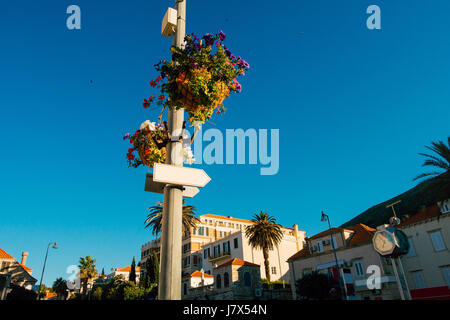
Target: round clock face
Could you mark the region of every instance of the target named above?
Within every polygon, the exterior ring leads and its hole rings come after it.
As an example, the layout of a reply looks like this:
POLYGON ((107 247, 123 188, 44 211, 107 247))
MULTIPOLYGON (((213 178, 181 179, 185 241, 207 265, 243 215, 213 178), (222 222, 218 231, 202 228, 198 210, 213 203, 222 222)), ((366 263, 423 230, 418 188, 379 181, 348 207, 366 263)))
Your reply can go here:
POLYGON ((392 237, 388 232, 384 231, 380 231, 375 234, 373 241, 374 246, 377 251, 382 254, 391 254, 395 247, 395 243, 393 238, 392 237))

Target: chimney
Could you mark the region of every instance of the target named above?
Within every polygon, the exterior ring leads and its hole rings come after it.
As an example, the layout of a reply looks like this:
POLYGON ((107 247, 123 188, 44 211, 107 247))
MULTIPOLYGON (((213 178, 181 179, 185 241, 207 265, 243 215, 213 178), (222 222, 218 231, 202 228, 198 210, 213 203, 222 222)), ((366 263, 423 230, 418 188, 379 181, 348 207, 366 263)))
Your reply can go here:
POLYGON ((26 261, 29 253, 27 252, 22 252, 22 258, 21 263, 22 265, 26 265, 26 261))
POLYGON ((299 239, 298 232, 298 225, 296 224, 293 225, 295 240, 296 238, 296 243, 297 251, 300 251, 299 239))

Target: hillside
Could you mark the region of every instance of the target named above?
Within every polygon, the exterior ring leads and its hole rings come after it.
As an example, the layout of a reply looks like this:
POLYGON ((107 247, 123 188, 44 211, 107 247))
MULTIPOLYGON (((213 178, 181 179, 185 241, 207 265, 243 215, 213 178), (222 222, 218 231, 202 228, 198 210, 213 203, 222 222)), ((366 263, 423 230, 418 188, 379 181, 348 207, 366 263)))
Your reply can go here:
POLYGON ((340 226, 342 227, 346 227, 360 223, 362 223, 374 228, 379 225, 388 223, 389 218, 393 216, 392 209, 385 206, 388 205, 401 199, 402 202, 394 206, 398 217, 404 220, 405 216, 409 216, 410 217, 416 214, 422 209, 436 203, 438 201, 450 198, 450 172, 447 172, 429 181, 426 181, 403 193, 393 198, 372 207, 340 226))

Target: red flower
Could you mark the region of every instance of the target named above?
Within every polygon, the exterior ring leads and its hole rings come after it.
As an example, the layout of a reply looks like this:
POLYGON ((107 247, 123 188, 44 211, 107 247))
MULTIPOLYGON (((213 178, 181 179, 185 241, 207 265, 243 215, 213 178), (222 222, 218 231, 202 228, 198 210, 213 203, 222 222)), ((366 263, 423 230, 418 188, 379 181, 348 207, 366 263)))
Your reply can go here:
POLYGON ((150 81, 150 86, 154 88, 156 86, 156 82, 153 80, 150 81))
POLYGON ((161 95, 157 98, 160 100, 164 100, 166 97, 163 95, 161 95))
POLYGON ((131 145, 132 144, 134 144, 134 139, 132 137, 130 140, 131 145))
POLYGON ((158 82, 162 79, 161 75, 156 78, 156 82, 158 82))
POLYGON ((136 130, 134 134, 135 136, 139 134, 140 132, 140 130, 136 130))
POLYGON ((151 150, 146 149, 148 150, 145 150, 144 154, 146 155, 151 152, 149 151, 151 150))
POLYGON ((128 151, 128 153, 132 153, 134 150, 134 148, 129 148, 128 151))
POLYGON ((132 161, 133 159, 134 161, 134 157, 135 158, 133 154, 127 154, 128 160, 132 161))

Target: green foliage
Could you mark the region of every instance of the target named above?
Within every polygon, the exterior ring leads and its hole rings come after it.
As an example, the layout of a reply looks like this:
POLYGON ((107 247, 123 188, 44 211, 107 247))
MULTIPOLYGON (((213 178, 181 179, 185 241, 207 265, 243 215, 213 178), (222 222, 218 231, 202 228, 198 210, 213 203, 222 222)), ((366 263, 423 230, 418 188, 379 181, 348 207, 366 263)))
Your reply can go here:
POLYGON ((35 291, 24 289, 26 288, 13 284, 10 285, 11 290, 8 294, 6 298, 6 300, 29 300, 29 301, 38 299, 37 298, 37 294, 35 291))
POLYGON ((53 290, 58 296, 63 297, 65 298, 67 295, 67 289, 68 289, 66 280, 62 279, 64 278, 58 277, 53 284, 52 288, 53 290))
POLYGON ((290 283, 287 281, 280 280, 270 281, 266 279, 261 279, 262 283, 264 289, 270 289, 268 290, 275 289, 286 288, 290 288, 290 283))
POLYGON ((253 220, 251 221, 255 223, 245 228, 245 234, 248 239, 250 245, 254 248, 261 249, 263 252, 265 268, 266 277, 270 282, 270 272, 268 256, 269 256, 269 250, 273 249, 274 246, 278 246, 282 239, 283 235, 279 224, 277 224, 275 218, 271 216, 269 216, 267 212, 262 213, 262 210, 259 214, 255 214, 253 220))
POLYGON ((133 256, 132 265, 131 263, 131 268, 129 276, 129 281, 134 283, 135 285, 136 283, 136 266, 135 259, 133 256))
POLYGON ((81 282, 83 283, 83 292, 87 293, 87 285, 89 280, 97 276, 97 270, 95 264, 96 260, 91 258, 89 255, 85 257, 80 257, 79 263, 80 273, 81 282))
POLYGON ((157 284, 152 284, 149 288, 145 288, 136 286, 129 286, 124 288, 124 300, 146 300, 157 297, 156 296, 157 292, 156 287, 157 289, 157 284))
POLYGON ((339 283, 333 279, 326 275, 317 272, 313 272, 312 274, 306 275, 302 278, 297 280, 295 284, 296 286, 296 293, 303 299, 323 300, 332 298, 331 293, 330 293, 332 289, 339 291, 339 283))
POLYGON ((346 227, 360 223, 373 227, 388 223, 393 211, 385 206, 401 199, 401 202, 395 207, 398 215, 404 219, 413 216, 421 211, 424 207, 428 207, 434 205, 438 202, 450 198, 450 137, 448 137, 448 145, 441 141, 437 142, 432 142, 430 146, 425 147, 434 153, 433 155, 419 153, 426 158, 422 166, 429 166, 437 168, 439 170, 418 175, 414 180, 419 179, 428 178, 413 188, 393 198, 372 207, 342 225, 341 227, 346 227))
POLYGON ((102 300, 103 292, 103 290, 101 286, 99 286, 92 289, 92 300, 102 300))
MULTIPOLYGON (((151 228, 154 235, 158 235, 161 232, 162 222, 163 205, 162 202, 157 202, 157 204, 147 209, 149 212, 145 221, 145 228, 151 228)), ((196 216, 196 210, 195 206, 185 205, 185 200, 183 200, 182 219, 183 233, 191 229, 189 228, 194 228, 199 221, 199 220, 196 216)))

